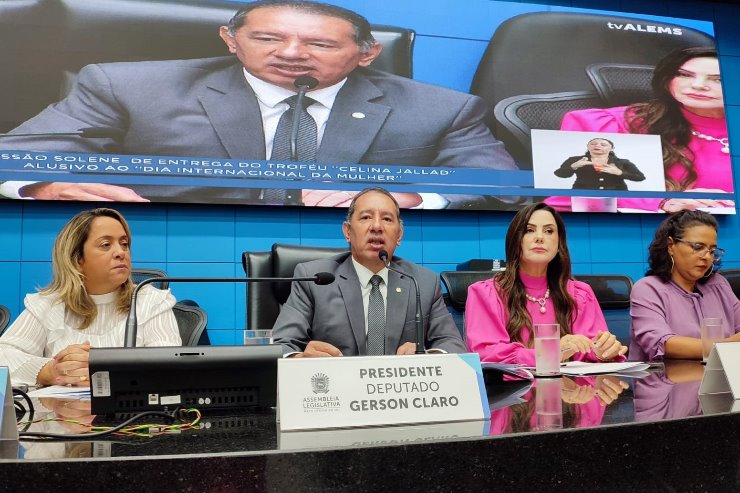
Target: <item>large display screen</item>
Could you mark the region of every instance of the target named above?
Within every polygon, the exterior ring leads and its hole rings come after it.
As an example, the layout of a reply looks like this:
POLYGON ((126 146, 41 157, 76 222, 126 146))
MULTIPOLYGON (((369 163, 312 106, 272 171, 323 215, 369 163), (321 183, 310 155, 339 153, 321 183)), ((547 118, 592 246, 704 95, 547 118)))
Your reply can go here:
POLYGON ((711 22, 488 0, 448 1, 336 0, 328 7, 265 4, 230 22, 236 11, 254 2, 131 0, 0 0, 0 196, 10 199, 143 201, 347 207, 354 192, 373 185, 392 190, 404 208, 511 210, 540 199, 565 212, 666 212, 698 208, 715 213, 735 213, 732 168, 719 67, 711 22), (299 108, 294 97, 302 84, 299 108))

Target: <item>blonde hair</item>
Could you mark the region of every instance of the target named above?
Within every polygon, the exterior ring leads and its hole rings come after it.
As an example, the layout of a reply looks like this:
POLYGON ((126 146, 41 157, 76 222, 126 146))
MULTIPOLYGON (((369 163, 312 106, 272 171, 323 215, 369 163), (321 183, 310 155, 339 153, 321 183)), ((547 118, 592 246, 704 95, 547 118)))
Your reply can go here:
MULTIPOLYGON (((57 236, 53 247, 52 256, 53 277, 51 283, 40 293, 57 295, 59 300, 64 303, 67 309, 80 317, 82 321, 78 329, 87 329, 97 316, 97 307, 85 288, 85 278, 80 269, 80 262, 83 258, 84 252, 84 245, 88 238, 92 223, 97 217, 109 217, 119 222, 123 228, 131 246, 131 235, 129 227, 125 219, 118 211, 107 208, 99 208, 80 212, 67 222, 57 236)), ((117 302, 117 307, 120 312, 126 312, 129 308, 131 295, 134 289, 134 285, 130 277, 119 287, 117 302)))

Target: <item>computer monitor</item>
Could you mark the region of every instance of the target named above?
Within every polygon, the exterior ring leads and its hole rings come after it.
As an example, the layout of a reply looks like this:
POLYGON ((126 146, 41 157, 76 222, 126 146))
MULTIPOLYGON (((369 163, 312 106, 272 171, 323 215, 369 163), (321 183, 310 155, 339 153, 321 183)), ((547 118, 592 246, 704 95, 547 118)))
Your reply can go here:
POLYGON ((276 406, 277 360, 282 357, 281 345, 254 346, 151 347, 137 348, 93 348, 90 352, 89 364, 91 379, 91 410, 94 415, 124 414, 145 411, 171 411, 179 407, 185 408, 194 407, 204 413, 242 408, 262 409, 276 406))

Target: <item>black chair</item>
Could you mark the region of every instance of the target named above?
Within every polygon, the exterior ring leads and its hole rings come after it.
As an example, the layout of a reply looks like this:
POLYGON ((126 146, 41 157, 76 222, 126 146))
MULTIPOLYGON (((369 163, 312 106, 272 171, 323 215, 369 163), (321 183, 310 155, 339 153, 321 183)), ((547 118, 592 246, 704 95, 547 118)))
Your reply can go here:
POLYGON ((606 107, 596 91, 575 91, 571 92, 513 96, 500 101, 493 109, 497 123, 503 128, 510 137, 507 147, 509 151, 518 156, 520 162, 532 163, 531 148, 531 129, 558 129, 564 115, 570 111, 593 108, 606 107))
MULTIPOLYGON (((237 2, 218 0, 110 0, 103 2, 87 0, 24 0, 20 1, 0 1, 0 60, 5 68, 0 74, 0 133, 9 131, 67 94, 78 71, 89 63, 217 57, 229 54, 218 34, 218 26, 225 25, 240 6, 237 2)), ((385 48, 373 64, 375 68, 408 77, 412 75, 412 53, 415 33, 411 30, 387 26, 372 26, 373 35, 385 48)))
MULTIPOLYGON (((157 269, 137 268, 131 268, 131 277, 134 284, 138 284, 144 280, 156 277, 165 277, 168 275, 165 271, 157 269)), ((159 289, 167 289, 169 284, 167 281, 156 281, 149 284, 159 289)))
POLYGON ((465 326, 464 315, 469 286, 474 283, 482 280, 491 279, 496 273, 492 271, 489 270, 485 271, 445 271, 440 273, 441 280, 447 291, 446 303, 448 301, 448 307, 464 340, 465 338, 465 326))
POLYGON ((206 329, 208 319, 206 311, 190 300, 184 300, 173 305, 173 312, 176 318, 183 346, 197 346, 210 345, 210 341, 207 334, 206 329))
POLYGON ((623 344, 629 346, 630 336, 630 297, 633 281, 629 276, 619 275, 575 275, 574 279, 587 283, 592 289, 605 317, 609 331, 623 344))
MULTIPOLYGON (((267 252, 242 252, 242 264, 247 277, 292 277, 297 264, 308 261, 330 257, 349 250, 345 248, 334 248, 279 244, 273 244, 271 251, 267 252)), ((293 286, 289 282, 274 283, 261 282, 247 284, 246 330, 271 329, 276 321, 281 305, 286 302, 293 286)))
MULTIPOLYGON (((686 27, 656 21, 617 16, 567 12, 540 12, 516 16, 501 24, 493 35, 478 67, 470 91, 486 100, 489 108, 487 123, 496 136, 505 143, 508 150, 523 167, 532 163, 528 145, 523 148, 517 138, 511 135, 505 125, 496 118, 494 108, 500 101, 516 96, 588 91, 594 91, 594 84, 586 69, 593 64, 605 64, 613 66, 638 65, 654 66, 663 57, 674 50, 689 47, 714 45, 713 39, 706 34, 686 27), (637 25, 644 26, 640 31, 637 25)), ((614 104, 615 99, 606 99, 594 107, 603 107, 614 104)), ((644 100, 628 100, 621 98, 619 104, 627 104, 644 100)), ((640 77, 621 77, 641 84, 640 77)), ((618 92, 622 95, 632 90, 622 86, 618 92)), ((556 126, 531 128, 558 129, 560 121, 556 126)))
POLYGON ((8 308, 0 304, 0 336, 4 332, 7 326, 9 325, 11 316, 8 308))
MULTIPOLYGON (((204 309, 199 306, 198 303, 192 300, 185 299, 180 301, 174 305, 173 311, 178 324, 183 346, 211 345, 206 329, 208 317, 204 309)), ((131 276, 134 283, 137 284, 146 279, 157 277, 166 277, 167 273, 163 270, 155 269, 138 268, 131 270, 131 276)), ((166 281, 158 281, 149 284, 159 289, 167 289, 170 284, 166 281)))
POLYGON ((740 268, 733 269, 725 269, 717 272, 727 279, 730 284, 733 291, 737 298, 740 299, 740 268))

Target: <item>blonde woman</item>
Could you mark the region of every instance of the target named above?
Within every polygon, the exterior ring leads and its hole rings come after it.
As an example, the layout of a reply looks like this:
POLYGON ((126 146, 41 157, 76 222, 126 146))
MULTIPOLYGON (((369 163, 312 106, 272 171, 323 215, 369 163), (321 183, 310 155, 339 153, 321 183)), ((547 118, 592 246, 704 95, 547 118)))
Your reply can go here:
MULTIPOLYGON (((0 366, 9 366, 13 384, 89 386, 88 356, 91 347, 114 347, 123 346, 125 323, 134 285, 130 278, 131 266, 130 254, 131 236, 129 227, 122 215, 113 209, 99 208, 78 213, 62 229, 55 241, 53 252, 53 278, 51 284, 37 293, 27 295, 24 301, 25 309, 0 338, 0 366)), ((136 346, 180 346, 181 340, 172 309, 176 299, 169 293, 146 285, 140 292, 137 303, 139 326, 136 346)))

